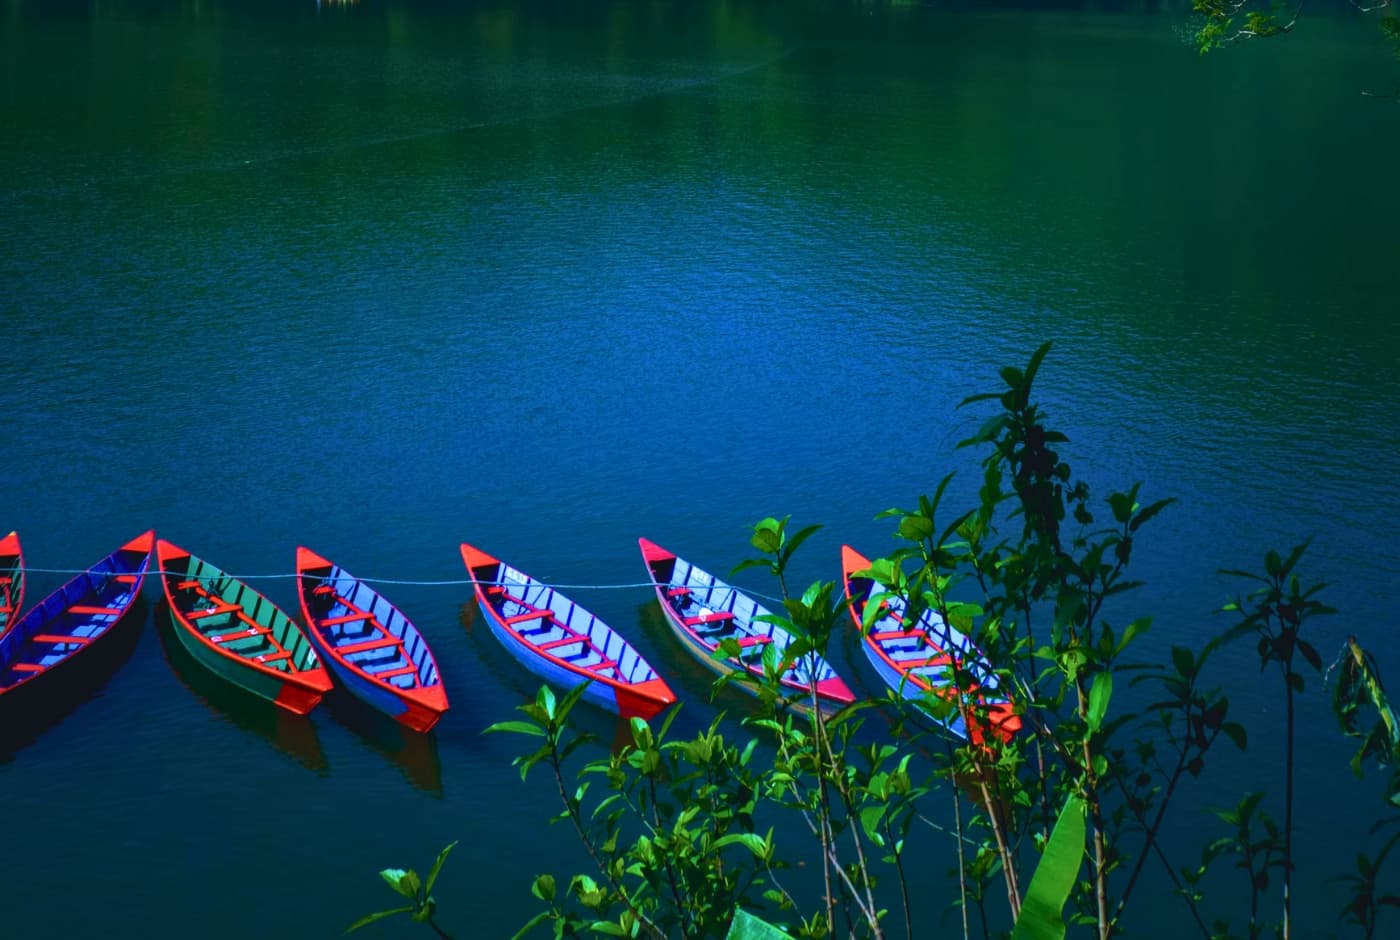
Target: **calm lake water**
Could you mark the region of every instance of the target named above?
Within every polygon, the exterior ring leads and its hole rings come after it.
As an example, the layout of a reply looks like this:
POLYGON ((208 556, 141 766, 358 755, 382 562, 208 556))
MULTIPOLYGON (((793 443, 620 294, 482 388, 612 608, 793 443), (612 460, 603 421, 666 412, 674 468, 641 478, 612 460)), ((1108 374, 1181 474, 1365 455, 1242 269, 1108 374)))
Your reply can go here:
MULTIPOLYGON (((1177 496, 1134 559, 1147 586, 1123 612, 1156 614, 1145 657, 1222 628, 1223 566, 1257 568, 1266 549, 1313 539, 1306 566, 1341 612, 1316 634, 1325 656, 1355 631, 1400 683, 1400 646, 1394 638, 1400 523, 1400 330, 1394 269, 1396 108, 1358 93, 1394 84, 1372 24, 1315 22, 1291 39, 1200 59, 1180 41, 1177 14, 966 13, 776 2, 421 3, 9 2, 0 8, 0 427, 8 454, 0 531, 20 530, 32 566, 31 601, 147 527, 236 574, 286 576, 302 543, 366 576, 420 583, 463 579, 456 544, 466 539, 550 582, 604 587, 569 592, 631 638, 686 700, 682 727, 708 724, 707 674, 666 636, 648 599, 636 538, 645 535, 720 573, 747 555, 746 528, 765 514, 827 524, 799 558, 797 582, 835 578, 842 541, 874 553, 894 544, 875 512, 913 501, 954 470, 959 500, 973 490, 976 458, 955 448, 984 415, 955 406, 1052 339, 1039 390, 1079 466, 1105 492, 1141 479, 1145 497, 1177 496)), ((153 591, 133 654, 92 696, 11 747, 2 764, 5 936, 325 937, 394 900, 374 872, 388 865, 426 867, 444 842, 462 839, 440 883, 443 926, 460 936, 506 937, 536 909, 527 887, 537 872, 583 870, 543 778, 522 786, 509 763, 517 742, 479 733, 538 687, 479 626, 465 584, 384 585, 434 645, 454 707, 431 737, 412 737, 342 701, 295 721, 218 687, 173 650, 153 591)), ((1379 804, 1351 778, 1323 696, 1304 699, 1301 845, 1347 847, 1304 857, 1298 909, 1308 937, 1335 926, 1335 886, 1379 804)), ((1249 763, 1194 784, 1176 827, 1186 834, 1246 789, 1276 788, 1278 692, 1245 643, 1219 663, 1237 711, 1254 725, 1249 763)), ((1130 926, 1141 936, 1175 936, 1187 920, 1170 900, 1151 900, 1130 926)), ((944 852, 917 879, 923 897, 946 897, 944 852)), ((834 662, 859 689, 877 685, 848 645, 834 662)), ((286 577, 254 582, 290 610, 296 603, 286 577)), ((421 936, 413 924, 382 924, 365 936, 421 936)), ((933 901, 920 933, 939 926, 933 901)))

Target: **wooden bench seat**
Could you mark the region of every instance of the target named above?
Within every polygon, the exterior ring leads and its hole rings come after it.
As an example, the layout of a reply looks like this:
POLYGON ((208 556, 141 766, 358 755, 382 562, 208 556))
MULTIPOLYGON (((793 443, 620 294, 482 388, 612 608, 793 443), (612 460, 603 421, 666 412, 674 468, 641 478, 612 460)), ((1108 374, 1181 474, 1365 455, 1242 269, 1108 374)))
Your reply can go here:
POLYGON ((92 641, 92 637, 69 635, 36 634, 32 639, 32 642, 54 644, 60 644, 73 643, 81 645, 85 645, 92 641))
POLYGON ((385 679, 392 678, 417 672, 418 666, 414 664, 380 672, 369 673, 374 679, 385 679))
POLYGON ((734 620, 734 613, 727 611, 717 611, 706 614, 684 618, 683 623, 687 626, 693 626, 730 620, 734 620))
POLYGON ((397 638, 380 637, 372 640, 367 640, 344 646, 335 647, 335 651, 343 656, 354 653, 398 645, 401 641, 397 638))
POLYGON ((331 626, 371 619, 374 616, 368 612, 357 612, 320 620, 321 626, 331 626))

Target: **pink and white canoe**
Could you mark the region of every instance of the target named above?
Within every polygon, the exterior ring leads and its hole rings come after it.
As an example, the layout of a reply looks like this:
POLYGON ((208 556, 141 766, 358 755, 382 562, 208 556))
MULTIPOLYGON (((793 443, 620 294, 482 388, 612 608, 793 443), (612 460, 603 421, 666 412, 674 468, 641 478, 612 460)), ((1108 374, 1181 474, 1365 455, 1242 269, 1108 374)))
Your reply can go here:
POLYGON ((591 680, 582 698, 624 717, 651 718, 676 701, 674 693, 639 653, 606 623, 549 586, 464 542, 460 547, 462 559, 474 583, 475 595, 492 633, 518 662, 551 684, 566 690, 591 680))
MULTIPOLYGON (((763 648, 771 643, 781 655, 793 641, 792 636, 774 624, 758 618, 770 615, 768 610, 748 595, 643 537, 638 542, 658 599, 669 625, 690 652, 712 669, 721 674, 742 670, 760 678, 764 677, 763 648), (739 657, 719 661, 712 655, 724 639, 736 639, 740 649, 739 657)), ((828 663, 814 651, 797 658, 779 677, 780 684, 793 695, 790 700, 793 708, 809 708, 812 683, 824 711, 834 711, 855 701, 854 693, 828 663)))
POLYGON ((10 626, 20 615, 23 600, 25 579, 23 556, 19 538, 16 532, 12 532, 0 540, 0 635, 4 634, 10 626))

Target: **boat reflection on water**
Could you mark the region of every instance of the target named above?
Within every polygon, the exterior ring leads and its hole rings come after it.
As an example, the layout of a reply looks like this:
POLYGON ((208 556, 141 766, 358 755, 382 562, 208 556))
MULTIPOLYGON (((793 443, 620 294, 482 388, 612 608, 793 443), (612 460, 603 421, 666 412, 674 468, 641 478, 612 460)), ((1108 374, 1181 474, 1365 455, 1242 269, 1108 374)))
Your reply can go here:
POLYGON ((186 651, 174 635, 175 625, 167 602, 162 600, 157 604, 154 620, 162 651, 176 676, 213 714, 244 731, 263 737, 284 753, 308 769, 324 775, 330 770, 314 724, 308 717, 296 715, 235 687, 212 674, 186 651))
POLYGON ((0 764, 12 762, 18 753, 56 726, 87 702, 101 697, 108 681, 132 657, 151 607, 143 597, 138 595, 122 619, 121 628, 111 632, 101 650, 93 649, 93 655, 74 657, 44 682, 28 682, 0 700, 0 764))
POLYGON ((419 733, 405 727, 390 717, 364 704, 338 687, 322 701, 320 708, 356 734, 366 747, 396 765, 412 786, 440 800, 443 795, 442 770, 435 732, 419 733))

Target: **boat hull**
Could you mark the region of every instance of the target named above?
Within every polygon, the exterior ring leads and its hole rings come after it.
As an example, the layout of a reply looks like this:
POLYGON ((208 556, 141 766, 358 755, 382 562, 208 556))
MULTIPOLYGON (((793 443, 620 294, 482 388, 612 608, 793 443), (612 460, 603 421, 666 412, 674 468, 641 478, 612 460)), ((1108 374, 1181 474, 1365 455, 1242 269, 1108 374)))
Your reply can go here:
POLYGON ((298 715, 306 715, 321 701, 322 695, 254 670, 250 670, 215 652, 191 635, 176 619, 174 635, 185 651, 199 664, 217 677, 246 692, 275 704, 298 715))

